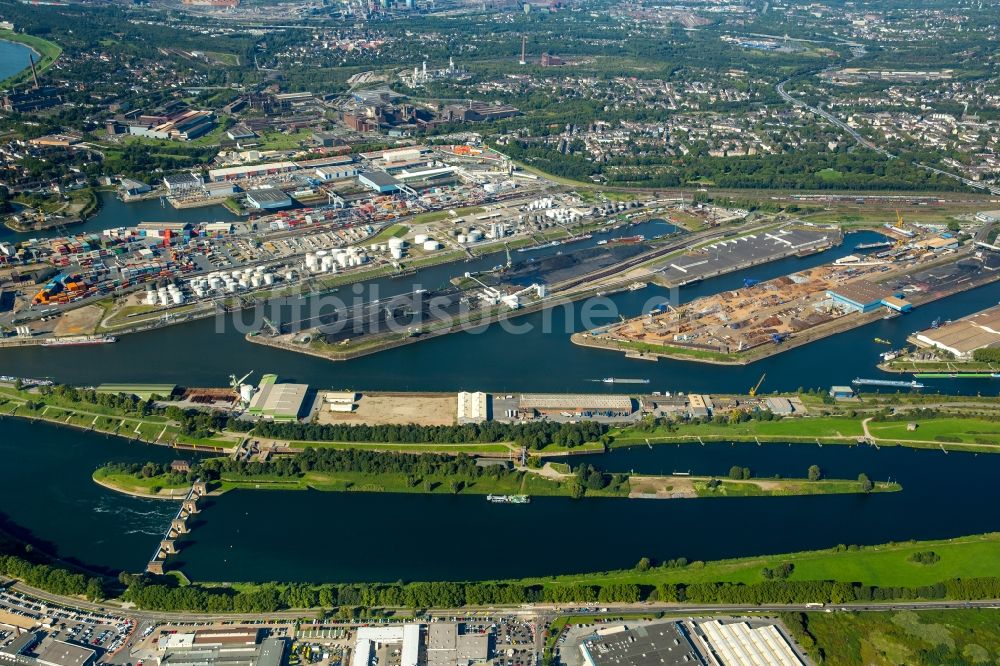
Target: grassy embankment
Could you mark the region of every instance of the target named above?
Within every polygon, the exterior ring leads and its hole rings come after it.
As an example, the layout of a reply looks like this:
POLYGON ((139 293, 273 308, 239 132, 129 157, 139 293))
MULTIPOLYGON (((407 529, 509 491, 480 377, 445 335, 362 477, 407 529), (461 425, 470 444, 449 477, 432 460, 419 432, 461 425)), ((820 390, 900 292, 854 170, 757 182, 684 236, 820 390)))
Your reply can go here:
MULTIPOLYGON (((23 44, 34 50, 38 55, 39 60, 35 64, 36 72, 41 73, 50 67, 62 52, 62 47, 55 43, 35 36, 7 30, 0 30, 0 40, 4 40, 23 44)), ((11 86, 26 81, 30 81, 32 75, 30 67, 24 70, 0 83, 5 86, 11 86)), ((27 66, 27 60, 24 65, 27 66)))
POLYGON ((680 567, 653 567, 648 571, 628 570, 525 579, 520 582, 553 587, 581 584, 633 583, 643 585, 656 585, 662 583, 693 583, 724 582, 749 584, 766 581, 761 571, 766 568, 773 569, 784 563, 792 563, 793 569, 787 580, 798 581, 827 580, 881 586, 917 586, 930 585, 953 578, 994 577, 1000 568, 1000 532, 943 540, 895 543, 872 546, 857 546, 706 562, 692 562, 680 567), (940 559, 932 564, 920 564, 909 559, 913 554, 934 552, 940 559))
MULTIPOLYGON (((862 417, 835 416, 798 417, 767 421, 749 421, 737 424, 679 424, 648 429, 633 427, 615 429, 610 432, 612 439, 611 448, 653 444, 688 443, 700 439, 704 441, 746 441, 806 443, 856 444, 863 435, 862 417)), ((868 426, 872 439, 880 446, 902 445, 917 448, 935 448, 1000 453, 1000 422, 983 418, 954 416, 924 419, 915 417, 916 430, 908 430, 910 421, 870 421, 868 426)))
POLYGON ((102 405, 73 402, 49 395, 28 391, 19 391, 11 387, 0 386, 0 415, 46 421, 55 424, 130 438, 137 438, 152 443, 210 446, 222 449, 232 447, 239 440, 222 434, 211 438, 196 438, 183 434, 178 425, 163 416, 153 415, 124 414, 102 405))

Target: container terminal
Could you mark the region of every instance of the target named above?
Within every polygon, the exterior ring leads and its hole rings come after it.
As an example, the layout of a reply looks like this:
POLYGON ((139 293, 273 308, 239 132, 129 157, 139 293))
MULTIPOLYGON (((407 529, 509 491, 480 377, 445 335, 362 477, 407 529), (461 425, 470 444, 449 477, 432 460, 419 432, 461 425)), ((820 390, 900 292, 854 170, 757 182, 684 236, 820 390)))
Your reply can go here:
POLYGON ((873 259, 852 255, 824 265, 719 294, 704 297, 678 307, 666 306, 624 322, 572 336, 576 344, 618 351, 721 364, 744 364, 885 317, 902 315, 921 304, 997 280, 1000 263, 1000 252, 988 246, 960 242, 949 234, 923 229, 899 237, 892 251, 873 259))

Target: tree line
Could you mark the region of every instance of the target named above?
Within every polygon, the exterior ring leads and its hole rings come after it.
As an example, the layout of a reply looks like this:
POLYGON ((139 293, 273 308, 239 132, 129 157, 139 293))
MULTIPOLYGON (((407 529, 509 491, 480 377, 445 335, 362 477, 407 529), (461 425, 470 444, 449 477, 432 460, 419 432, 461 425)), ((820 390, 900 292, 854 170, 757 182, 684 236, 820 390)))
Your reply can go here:
POLYGON ((0 555, 0 575, 24 581, 27 585, 53 593, 68 596, 83 596, 92 601, 100 601, 106 597, 104 586, 100 578, 90 577, 61 568, 45 564, 37 564, 13 555, 0 555))
POLYGON ((553 444, 570 448, 601 439, 608 431, 607 425, 589 421, 574 423, 535 422, 510 424, 494 422, 445 426, 397 425, 393 424, 369 425, 281 423, 262 421, 254 423, 231 419, 227 425, 230 430, 248 432, 252 430, 258 436, 285 440, 428 444, 467 443, 492 443, 512 441, 517 445, 536 450, 553 444))
POLYGON ((822 581, 788 581, 779 577, 754 583, 707 582, 699 583, 663 583, 652 585, 636 583, 577 584, 550 586, 495 582, 450 582, 367 584, 363 583, 310 585, 268 583, 245 590, 206 588, 195 585, 179 587, 162 584, 141 576, 126 576, 128 586, 123 599, 147 610, 210 612, 269 612, 299 608, 455 608, 464 606, 509 605, 528 603, 611 603, 676 602, 759 605, 768 604, 841 603, 862 603, 898 600, 922 600, 945 599, 966 600, 996 598, 1000 595, 1000 577, 953 579, 930 585, 913 587, 895 586, 881 587, 848 582, 822 581))

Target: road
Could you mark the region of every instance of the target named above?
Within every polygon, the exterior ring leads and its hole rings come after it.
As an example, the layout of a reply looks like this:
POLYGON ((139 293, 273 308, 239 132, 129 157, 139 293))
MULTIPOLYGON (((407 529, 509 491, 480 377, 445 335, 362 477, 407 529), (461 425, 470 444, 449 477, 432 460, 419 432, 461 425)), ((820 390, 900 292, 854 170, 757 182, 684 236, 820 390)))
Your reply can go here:
MULTIPOLYGON (((823 607, 807 604, 768 604, 764 605, 736 604, 641 603, 631 604, 609 604, 600 612, 586 612, 551 604, 511 606, 479 606, 435 610, 430 614, 436 617, 466 617, 479 614, 512 615, 549 620, 565 615, 581 615, 613 618, 624 613, 664 613, 689 615, 730 613, 846 611, 859 612, 879 612, 909 610, 951 610, 971 608, 1000 609, 1000 600, 954 601, 950 600, 892 602, 883 604, 863 603, 829 604, 823 607)), ((134 610, 112 603, 94 603, 54 594, 17 582, 12 587, 16 591, 43 601, 78 610, 130 616, 140 620, 152 620, 193 622, 283 620, 295 620, 315 615, 319 609, 303 609, 247 614, 218 614, 134 610)))

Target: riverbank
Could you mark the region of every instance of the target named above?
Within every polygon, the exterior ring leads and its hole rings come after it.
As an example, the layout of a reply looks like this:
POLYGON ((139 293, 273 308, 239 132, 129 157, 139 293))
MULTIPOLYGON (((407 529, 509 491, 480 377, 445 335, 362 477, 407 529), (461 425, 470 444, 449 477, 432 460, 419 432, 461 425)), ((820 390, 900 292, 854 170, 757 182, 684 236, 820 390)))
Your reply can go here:
MULTIPOLYGON (((51 66, 62 53, 62 47, 55 43, 38 37, 9 30, 0 30, 0 40, 23 44, 32 50, 39 58, 34 65, 37 73, 43 72, 51 66)), ((27 66, 25 70, 0 82, 4 86, 12 86, 31 79, 31 68, 27 66)))

